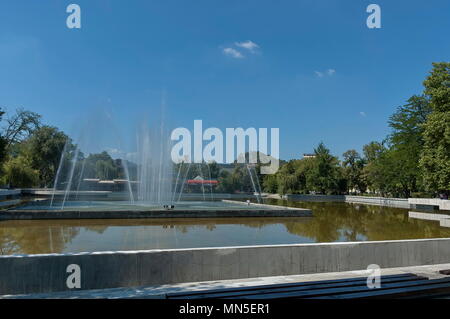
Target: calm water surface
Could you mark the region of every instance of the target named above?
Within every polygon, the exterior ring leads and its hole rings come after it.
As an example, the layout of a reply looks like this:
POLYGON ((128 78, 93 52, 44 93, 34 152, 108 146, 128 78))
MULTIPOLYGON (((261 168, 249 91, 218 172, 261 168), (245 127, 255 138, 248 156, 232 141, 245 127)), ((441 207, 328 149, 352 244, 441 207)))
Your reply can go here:
POLYGON ((211 219, 158 219, 136 220, 46 220, 24 221, 0 221, 0 254, 26 254, 80 252, 115 250, 140 250, 160 248, 183 248, 252 245, 352 241, 408 239, 450 237, 450 228, 440 227, 438 221, 427 221, 408 218, 408 210, 402 209, 342 203, 324 203, 292 202, 268 200, 273 204, 294 206, 313 209, 314 217, 308 218, 235 218, 211 219))

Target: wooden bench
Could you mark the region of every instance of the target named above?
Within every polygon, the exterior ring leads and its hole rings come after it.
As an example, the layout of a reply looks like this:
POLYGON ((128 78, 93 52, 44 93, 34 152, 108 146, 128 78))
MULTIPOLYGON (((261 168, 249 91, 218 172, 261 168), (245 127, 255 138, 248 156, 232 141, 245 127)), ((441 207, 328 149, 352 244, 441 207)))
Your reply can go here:
POLYGON ((209 290, 174 293, 165 294, 168 299, 202 299, 209 298, 232 299, 282 299, 293 298, 326 299, 367 298, 386 298, 441 297, 450 295, 450 278, 445 278, 430 280, 424 277, 413 274, 403 274, 399 275, 392 275, 382 276, 380 282, 382 287, 373 289, 367 288, 367 277, 362 277, 320 281, 279 284, 209 290))

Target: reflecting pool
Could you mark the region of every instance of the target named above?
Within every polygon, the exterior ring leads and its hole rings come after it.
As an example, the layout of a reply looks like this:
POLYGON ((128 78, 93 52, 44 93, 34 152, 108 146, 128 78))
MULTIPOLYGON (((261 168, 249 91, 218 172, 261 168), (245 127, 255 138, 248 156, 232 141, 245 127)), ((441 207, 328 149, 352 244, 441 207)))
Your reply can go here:
POLYGON ((311 209, 315 217, 253 218, 225 218, 219 219, 201 218, 118 220, 46 220, 0 221, 0 254, 26 254, 129 250, 230 246, 301 243, 407 239, 450 237, 450 228, 440 227, 439 222, 408 218, 408 210, 375 206, 330 202, 325 203, 311 202, 294 202, 267 200, 271 204, 292 206, 311 209))

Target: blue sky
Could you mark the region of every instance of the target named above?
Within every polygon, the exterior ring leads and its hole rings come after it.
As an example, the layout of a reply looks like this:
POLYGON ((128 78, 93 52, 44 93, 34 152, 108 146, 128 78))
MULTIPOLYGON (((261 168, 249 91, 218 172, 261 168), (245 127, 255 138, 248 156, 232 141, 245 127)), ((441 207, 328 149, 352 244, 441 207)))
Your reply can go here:
POLYGON ((192 129, 194 119, 202 119, 204 127, 280 127, 280 154, 283 159, 298 158, 322 141, 338 156, 351 147, 359 151, 369 141, 383 139, 388 132, 387 120, 394 110, 412 95, 422 92, 422 82, 434 61, 448 61, 450 56, 450 2, 446 0, 419 1, 403 0, 390 1, 286 0, 281 1, 255 0, 138 1, 104 0, 0 1, 0 106, 13 110, 19 106, 42 114, 45 122, 70 132, 76 128, 77 119, 88 115, 96 108, 110 109, 124 132, 131 132, 135 122, 143 113, 158 114, 163 93, 166 98, 166 117, 171 126, 182 126, 192 129), (366 25, 366 7, 371 3, 380 4, 382 11, 382 29, 368 29, 366 25), (66 28, 66 8, 71 2, 81 6, 82 28, 78 30, 66 28))

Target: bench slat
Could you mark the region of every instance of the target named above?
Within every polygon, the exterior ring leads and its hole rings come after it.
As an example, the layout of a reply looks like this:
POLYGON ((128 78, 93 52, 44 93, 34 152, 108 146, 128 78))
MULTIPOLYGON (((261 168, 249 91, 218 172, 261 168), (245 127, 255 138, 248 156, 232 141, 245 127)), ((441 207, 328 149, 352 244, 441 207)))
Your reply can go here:
MULTIPOLYGON (((310 298, 313 299, 345 299, 368 298, 398 298, 402 297, 407 298, 422 298, 426 297, 431 298, 436 298, 450 295, 450 283, 429 283, 431 284, 409 287, 404 287, 398 288, 379 291, 376 289, 368 292, 356 293, 345 294, 339 295, 327 296, 316 298, 310 298)), ((432 282, 433 280, 429 280, 432 282)))
MULTIPOLYGON (((268 299, 291 298, 300 298, 311 297, 328 296, 340 294, 351 293, 371 292, 378 291, 379 294, 383 290, 390 289, 407 287, 412 286, 429 285, 431 281, 426 279, 424 280, 419 280, 402 282, 382 284, 381 288, 375 289, 370 289, 366 286, 354 286, 348 287, 334 288, 311 290, 291 292, 277 292, 265 294, 258 294, 241 296, 240 298, 247 299, 268 299)), ((435 283, 442 283, 450 286, 450 278, 446 278, 435 283)), ((234 297, 225 297, 225 299, 232 298, 234 297)))
MULTIPOLYGON (((330 287, 352 286, 359 285, 366 285, 367 277, 357 277, 355 278, 350 278, 334 280, 283 284, 265 285, 261 286, 241 287, 210 290, 184 293, 177 293, 167 294, 166 296, 171 299, 183 299, 188 298, 192 299, 209 298, 218 298, 230 296, 240 296, 252 294, 261 294, 280 291, 294 291, 312 289, 318 289, 330 287)), ((418 280, 425 278, 412 274, 404 274, 400 275, 389 275, 381 277, 381 282, 392 282, 418 280)))

